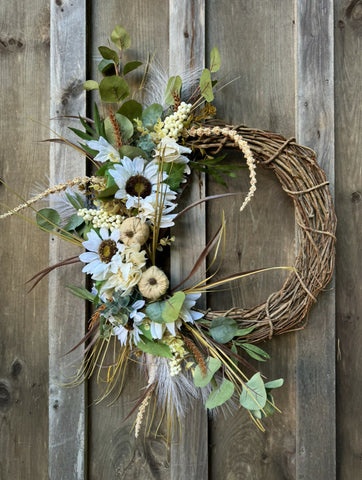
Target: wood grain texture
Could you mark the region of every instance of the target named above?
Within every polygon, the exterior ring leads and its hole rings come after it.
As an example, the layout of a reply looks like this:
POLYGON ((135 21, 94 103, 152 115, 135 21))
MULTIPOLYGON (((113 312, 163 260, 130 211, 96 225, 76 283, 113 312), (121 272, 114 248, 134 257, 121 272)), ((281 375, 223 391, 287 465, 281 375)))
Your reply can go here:
POLYGON ((335 1, 335 53, 336 163, 336 200, 338 223, 337 236, 338 240, 336 285, 337 323, 337 340, 339 344, 339 353, 337 367, 337 479, 359 478, 362 470, 362 420, 358 407, 362 389, 362 378, 360 373, 362 332, 361 316, 362 308, 362 284, 361 280, 362 260, 360 247, 362 235, 362 166, 361 162, 362 136, 362 91, 361 87, 362 67, 361 55, 362 47, 362 3, 357 1, 340 1, 335 1))
MULTIPOLYGON (((104 391, 104 384, 97 384, 96 379, 90 381, 89 399, 89 480, 136 479, 170 479, 169 448, 163 438, 151 436, 145 438, 143 427, 137 440, 132 430, 136 415, 124 420, 133 408, 146 382, 146 377, 141 367, 130 362, 127 368, 126 382, 120 398, 110 407, 107 400, 99 404, 94 404, 104 391)), ((97 64, 100 60, 98 46, 107 45, 114 26, 119 24, 125 27, 131 38, 131 48, 125 52, 124 59, 145 61, 148 53, 155 54, 155 64, 160 74, 160 81, 167 75, 168 63, 168 2, 164 0, 148 2, 129 0, 121 2, 114 0, 107 2, 107 9, 103 1, 92 1, 91 22, 89 30, 90 78, 97 78, 97 64)), ((154 101, 162 102, 162 91, 160 91, 154 101)), ((99 103, 98 95, 94 100, 99 103)), ((164 428, 159 432, 164 435, 164 428)))
MULTIPOLYGON (((318 303, 311 313, 308 327, 297 335, 297 363, 296 367, 297 381, 296 422, 297 444, 297 479, 322 478, 335 478, 336 472, 335 443, 336 439, 335 432, 335 297, 333 285, 327 291, 319 297, 318 303)), ((296 117, 297 121, 297 141, 315 150, 317 154, 318 162, 325 171, 332 191, 334 186, 334 90, 333 25, 333 1, 329 0, 297 2, 297 51, 296 55, 297 101, 296 117)))
MULTIPOLYGON (((0 329, 0 478, 16 480, 27 478, 46 478, 48 454, 47 439, 48 423, 47 414, 48 370, 47 281, 40 284, 36 290, 27 295, 25 281, 48 264, 48 236, 32 225, 14 216, 0 221, 0 329)), ((29 119, 46 123, 49 116, 49 67, 48 63, 49 41, 49 19, 48 2, 44 0, 30 0, 24 16, 24 3, 20 1, 9 2, 1 1, 0 62, 1 93, 0 98, 0 136, 1 142, 0 165, 0 177, 22 197, 29 198, 36 182, 45 182, 48 169, 48 146, 35 142, 47 137, 48 131, 29 119)), ((15 195, 0 185, 0 213, 6 212, 6 206, 13 207, 22 202, 15 195)), ((27 212, 27 217, 33 217, 31 213, 27 212)))
MULTIPOLYGON (((49 477, 53 480, 84 480, 86 473, 85 450, 86 441, 85 422, 85 385, 68 389, 63 385, 75 371, 75 365, 80 364, 82 352, 81 348, 72 354, 63 356, 80 340, 85 332, 85 306, 83 301, 75 298, 66 290, 65 285, 84 286, 84 277, 78 264, 63 268, 59 268, 49 275, 49 477)), ((51 94, 50 115, 52 119, 64 115, 85 115, 85 95, 83 89, 85 78, 85 1, 81 0, 77 2, 65 1, 51 1, 51 54, 50 58, 51 76, 51 94)), ((85 160, 80 154, 63 144, 52 143, 50 150, 50 182, 53 186, 61 181, 85 175, 85 160)), ((50 265, 80 253, 82 250, 50 235, 49 261, 50 265)), ((69 119, 51 120, 51 127, 59 134, 68 139, 76 140, 70 137, 69 119)))
MULTIPOLYGON (((228 72, 227 80, 235 80, 216 95, 217 117, 235 124, 243 123, 250 126, 279 132, 286 136, 294 135, 294 47, 293 2, 283 1, 268 3, 260 1, 252 2, 230 2, 210 1, 207 10, 207 52, 215 45, 220 49, 222 60, 222 72, 228 72)), ((210 431, 210 467, 212 479, 295 479, 295 335, 273 338, 270 343, 264 343, 260 346, 269 352, 271 359, 268 363, 255 365, 270 379, 281 377, 285 378, 285 384, 275 395, 276 402, 283 412, 265 421, 266 433, 259 432, 245 411, 241 410, 224 418, 222 414, 213 420, 210 431)), ((248 171, 240 171, 236 180, 226 180, 230 186, 229 191, 240 191, 245 193, 233 200, 217 200, 208 204, 208 237, 212 234, 220 223, 221 211, 225 211, 227 225, 226 240, 226 251, 220 276, 261 267, 294 264, 294 216, 292 203, 287 197, 271 172, 257 168, 257 190, 254 198, 244 212, 240 214, 239 207, 248 190, 248 171)), ((285 274, 280 272, 250 277, 209 295, 208 306, 212 308, 225 309, 234 306, 252 306, 261 303, 273 292, 281 288, 285 274)), ((224 191, 219 185, 209 181, 208 195, 224 191)), ((241 155, 233 152, 229 162, 241 162, 241 155)))
MULTIPOLYGON (((205 0, 169 0, 169 67, 170 75, 180 74, 185 79, 185 72, 201 70, 205 65, 205 0)), ((193 403, 186 415, 181 421, 181 437, 179 441, 171 446, 171 476, 172 480, 194 479, 203 480, 208 478, 208 426, 207 413, 201 401, 193 403)), ((171 254, 171 282, 174 286, 187 277, 205 246, 206 232, 206 208, 204 202, 180 218, 172 231, 176 238, 171 254)), ((205 176, 194 175, 184 198, 180 203, 179 209, 186 205, 194 202, 205 196, 205 176)), ((205 273, 205 262, 189 283, 195 283, 203 278, 205 273)), ((206 307, 206 294, 198 304, 200 308, 206 307)), ((182 288, 189 286, 185 283, 182 288)))

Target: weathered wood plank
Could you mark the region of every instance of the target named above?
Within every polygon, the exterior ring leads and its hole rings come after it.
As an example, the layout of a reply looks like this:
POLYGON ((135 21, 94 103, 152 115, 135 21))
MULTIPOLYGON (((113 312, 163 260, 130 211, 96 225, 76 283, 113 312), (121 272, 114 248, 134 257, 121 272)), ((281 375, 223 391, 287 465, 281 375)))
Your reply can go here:
MULTIPOLYGON (((85 333, 85 307, 84 302, 75 298, 65 290, 65 283, 81 286, 85 281, 78 264, 64 269, 58 269, 50 274, 49 283, 49 470, 49 476, 52 480, 63 479, 71 479, 84 480, 86 473, 85 450, 86 441, 85 422, 86 411, 85 407, 86 389, 84 384, 76 388, 66 389, 62 384, 67 376, 74 374, 74 364, 80 364, 81 349, 64 357, 62 356, 75 345, 85 333)), ((50 58, 51 76, 51 91, 50 118, 65 115, 85 115, 85 96, 82 86, 85 79, 85 47, 86 43, 85 32, 86 23, 85 0, 76 2, 66 1, 51 1, 51 54, 50 58)), ((85 174, 85 161, 80 155, 65 145, 52 143, 50 150, 50 183, 53 184, 85 174)), ((80 249, 67 244, 51 235, 49 261, 53 264, 80 253, 80 249)), ((51 127, 59 134, 69 139, 69 118, 51 121, 51 127)))
MULTIPOLYGON (((170 75, 175 75, 202 69, 205 65, 205 0, 200 0, 169 0, 169 61, 170 75)), ((181 438, 171 446, 171 480, 182 480, 188 478, 194 478, 199 480, 208 479, 208 426, 207 413, 201 401, 193 404, 186 416, 180 421, 181 438)), ((201 204, 180 218, 173 230, 176 240, 171 253, 171 284, 176 285, 186 277, 196 262, 205 245, 206 233, 206 211, 205 204, 201 204)), ((194 175, 192 182, 183 200, 183 204, 189 204, 196 201, 205 196, 205 176, 194 175)), ((192 284, 202 279, 206 265, 202 265, 196 276, 192 280, 192 284)), ((201 308, 207 305, 204 297, 199 305, 201 308)))
POLYGON ((362 49, 362 9, 361 2, 335 0, 335 98, 336 126, 335 131, 336 139, 336 195, 338 222, 337 275, 336 280, 337 336, 340 348, 337 366, 337 479, 359 478, 362 470, 362 418, 358 408, 361 402, 362 378, 360 373, 361 359, 362 329, 361 317, 362 307, 362 288, 361 275, 362 265, 360 249, 362 234, 361 210, 362 186, 361 154, 362 146, 361 126, 362 122, 362 91, 361 87, 362 69, 361 53, 362 49))
MULTIPOLYGON (((91 379, 89 393, 89 480, 128 479, 170 479, 169 450, 164 439, 144 436, 145 429, 141 429, 140 437, 136 440, 132 431, 135 415, 124 421, 125 418, 133 408, 146 382, 144 372, 139 365, 129 361, 125 383, 121 396, 113 405, 109 406, 107 400, 95 406, 94 402, 104 391, 104 384, 97 384, 96 379, 91 379)), ((129 0, 120 2, 116 0, 107 1, 107 9, 103 1, 92 1, 92 20, 90 30, 90 43, 91 53, 90 78, 97 78, 97 64, 101 58, 97 49, 98 45, 107 45, 112 30, 117 23, 123 25, 131 36, 131 49, 125 52, 125 61, 131 59, 145 61, 148 53, 155 54, 155 64, 160 65, 161 69, 167 73, 168 63, 168 2, 161 0, 149 2, 129 0)), ((162 101, 163 92, 159 92, 159 97, 156 101, 162 101)), ((99 103, 98 96, 94 99, 99 103)), ((160 434, 165 433, 161 428, 160 434)))
MULTIPOLYGON (((11 217, 0 221, 0 322, 1 328, 0 341, 0 479, 47 478, 47 436, 48 428, 47 411, 48 371, 47 282, 43 282, 29 295, 25 283, 34 274, 46 266, 48 261, 48 236, 20 218, 11 217)), ((48 170, 48 146, 35 143, 49 134, 29 118, 46 123, 49 115, 49 67, 48 63, 49 41, 49 19, 48 2, 44 0, 30 0, 27 4, 28 13, 24 16, 24 1, 0 1, 1 19, 0 44, 0 77, 1 81, 0 110, 0 132, 1 146, 0 177, 23 198, 29 198, 37 180, 45 183, 48 170)), ((0 184, 0 203, 13 207, 22 202, 0 184)), ((4 214, 5 206, 0 205, 0 212, 4 214)), ((26 216, 33 217, 32 212, 27 212, 26 216)))
MULTIPOLYGON (((237 79, 216 95, 217 117, 236 124, 244 123, 250 126, 280 132, 286 136, 294 135, 294 48, 293 2, 285 1, 270 2, 256 1, 212 1, 208 3, 207 46, 209 52, 214 45, 219 47, 222 59, 222 73, 228 74, 227 79, 237 79)), ((237 411, 225 419, 222 414, 213 420, 210 431, 210 460, 211 478, 216 480, 222 478, 265 479, 295 478, 295 335, 289 335, 271 339, 271 343, 262 343, 261 347, 269 352, 272 360, 258 366, 269 379, 284 377, 285 385, 275 393, 275 399, 282 412, 265 421, 266 433, 259 432, 244 410, 237 411)), ((227 224, 225 257, 220 276, 265 266, 294 265, 294 216, 292 203, 287 197, 272 173, 258 168, 257 173, 258 182, 255 197, 243 213, 238 212, 243 196, 232 201, 219 200, 208 204, 208 235, 212 234, 220 223, 221 213, 225 211, 227 224)), ((218 309, 239 306, 249 307, 264 301, 271 293, 280 289, 285 275, 279 271, 266 275, 257 275, 233 284, 219 292, 210 294, 208 307, 218 309)), ((244 170, 238 174, 239 179, 226 181, 230 186, 229 191, 248 192, 248 173, 244 170)), ((213 182, 208 184, 208 195, 225 191, 213 182)), ((233 153, 231 161, 240 162, 241 156, 233 153)))
MULTIPOLYGON (((297 452, 296 463, 298 479, 321 478, 335 478, 336 472, 335 447, 336 436, 335 429, 335 296, 333 286, 319 298, 318 303, 311 313, 308 327, 297 335, 297 362, 296 366, 297 390, 296 414, 297 452)), ((319 163, 326 173, 332 192, 334 184, 334 112, 333 1, 329 0, 297 2, 296 22, 297 26, 297 47, 296 58, 297 100, 296 123, 297 141, 310 147, 316 151, 319 163)))

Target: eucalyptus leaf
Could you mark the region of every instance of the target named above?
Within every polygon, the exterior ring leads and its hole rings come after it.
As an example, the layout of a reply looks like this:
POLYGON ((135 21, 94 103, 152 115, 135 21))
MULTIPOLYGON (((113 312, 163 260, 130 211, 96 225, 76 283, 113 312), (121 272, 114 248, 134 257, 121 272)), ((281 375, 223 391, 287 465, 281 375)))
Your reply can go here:
POLYGON ((267 395, 264 384, 259 371, 243 386, 242 391, 240 398, 240 404, 245 408, 249 410, 258 410, 264 407, 266 403, 267 395))
POLYGON ((208 357, 206 364, 207 370, 206 375, 204 375, 199 365, 196 366, 194 371, 193 376, 194 383, 196 387, 204 387, 209 384, 209 383, 218 369, 221 367, 221 362, 219 359, 212 357, 208 357))
POLYGON ((147 156, 145 152, 140 148, 127 145, 125 145, 119 148, 120 157, 122 158, 126 156, 131 159, 133 159, 136 157, 141 157, 147 160, 147 156))
POLYGON ((271 357, 263 350, 255 345, 246 343, 241 343, 239 344, 248 354, 248 355, 256 360, 261 361, 265 361, 271 357))
POLYGON ((143 64, 139 61, 133 61, 124 65, 123 72, 124 76, 125 75, 130 72, 136 69, 143 64))
POLYGON ((220 386, 217 387, 212 391, 205 404, 206 408, 212 409, 221 405, 231 398, 234 392, 234 385, 230 380, 224 379, 220 386))
POLYGON ((236 335, 242 337, 240 336, 244 336, 252 332, 255 328, 255 326, 251 326, 251 327, 243 329, 238 329, 236 335))
POLYGON ((165 97, 165 103, 169 105, 173 105, 174 103, 174 95, 180 97, 182 82, 181 77, 179 76, 171 76, 169 80, 166 88, 165 97))
POLYGON ((270 390, 273 389, 281 387, 284 383, 284 379, 282 378, 281 378, 265 383, 265 388, 270 390))
POLYGON ((99 89, 99 83, 93 80, 86 80, 83 85, 83 89, 89 91, 99 89))
POLYGON ((130 93, 130 89, 128 83, 122 78, 118 76, 114 75, 112 76, 103 78, 99 85, 99 90, 101 98, 105 103, 117 103, 123 100, 128 97, 130 93))
POLYGON ((111 60, 115 63, 118 64, 119 62, 119 56, 116 51, 113 50, 105 46, 99 46, 98 49, 103 58, 107 60, 111 60))
POLYGON ((152 104, 148 107, 142 112, 142 120, 143 124, 146 129, 151 131, 156 123, 157 123, 158 119, 161 118, 163 110, 162 105, 155 103, 156 104, 152 104))
POLYGON ((58 212, 54 209, 48 208, 44 208, 40 210, 39 210, 36 215, 36 221, 38 225, 42 230, 51 231, 58 227, 59 225, 60 220, 60 216, 58 212))
POLYGON ((164 307, 164 302, 154 302, 149 304, 146 308, 145 312, 148 318, 152 321, 158 323, 165 323, 164 318, 163 320, 162 314, 164 307))
POLYGON ((116 71, 114 62, 113 61, 113 60, 102 59, 99 63, 98 66, 98 71, 102 73, 104 77, 105 76, 109 76, 116 75, 116 71))
POLYGON ((67 231, 72 231, 84 223, 84 219, 76 213, 69 218, 69 219, 68 223, 64 226, 64 230, 67 231))
POLYGON ((131 44, 131 40, 129 35, 123 26, 117 25, 114 29, 111 34, 111 39, 114 44, 121 50, 125 50, 129 48, 131 44))
POLYGON ((143 108, 141 104, 135 100, 131 99, 123 103, 119 109, 117 113, 121 114, 128 118, 130 121, 134 121, 134 119, 139 118, 141 118, 143 108))
POLYGON ((177 291, 171 298, 167 299, 164 303, 164 308, 162 312, 162 317, 165 323, 171 323, 177 320, 181 309, 185 299, 185 293, 181 291, 177 291))
POLYGON ((143 336, 147 338, 148 340, 153 341, 153 339, 150 328, 146 329, 145 325, 142 324, 137 326, 138 329, 141 330, 143 336))
POLYGON ((204 97, 207 102, 209 102, 213 101, 214 97, 212 86, 210 70, 206 69, 204 69, 201 75, 200 80, 200 84, 201 96, 204 97))
POLYGON ((170 349, 168 345, 162 343, 158 343, 155 341, 151 341, 146 337, 142 336, 142 339, 143 343, 140 341, 137 345, 138 348, 144 352, 147 353, 151 354, 155 356, 159 356, 173 359, 173 356, 170 349))
POLYGON ((218 47, 213 47, 210 54, 210 72, 214 73, 218 71, 220 68, 221 64, 221 60, 219 50, 216 48, 218 47))
POLYGON ((210 333, 213 339, 219 343, 223 344, 228 342, 233 339, 236 334, 238 327, 237 323, 234 319, 227 317, 216 317, 212 322, 209 328, 210 333))

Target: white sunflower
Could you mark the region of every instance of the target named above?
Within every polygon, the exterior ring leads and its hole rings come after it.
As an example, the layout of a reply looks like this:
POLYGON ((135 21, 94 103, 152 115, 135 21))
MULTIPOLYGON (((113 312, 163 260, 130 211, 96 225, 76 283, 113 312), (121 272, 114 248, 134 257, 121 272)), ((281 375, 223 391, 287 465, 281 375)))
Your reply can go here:
POLYGON ((114 262, 115 256, 124 249, 124 245, 119 242, 120 234, 119 230, 115 230, 110 234, 107 228, 100 228, 99 236, 93 229, 87 235, 87 240, 81 244, 89 251, 81 254, 79 258, 82 262, 87 264, 82 271, 92 275, 92 279, 97 280, 104 280, 109 272, 116 269, 114 262))
POLYGON ((109 174, 113 177, 119 189, 114 197, 126 201, 126 207, 129 209, 134 207, 139 208, 143 202, 148 202, 152 203, 162 201, 162 203, 168 202, 176 198, 175 192, 171 191, 168 185, 163 183, 167 178, 166 172, 160 172, 157 163, 153 161, 147 163, 142 157, 136 157, 132 160, 127 157, 123 157, 120 164, 114 165, 114 169, 109 170, 109 174))

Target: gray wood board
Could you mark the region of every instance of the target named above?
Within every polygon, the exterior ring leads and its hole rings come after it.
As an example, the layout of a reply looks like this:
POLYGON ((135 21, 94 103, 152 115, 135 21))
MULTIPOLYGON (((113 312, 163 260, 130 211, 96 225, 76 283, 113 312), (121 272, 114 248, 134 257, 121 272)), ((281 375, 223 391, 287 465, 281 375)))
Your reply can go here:
MULTIPOLYGON (((222 60, 222 72, 228 74, 226 81, 235 80, 216 95, 217 117, 232 123, 279 132, 287 137, 294 135, 294 54, 293 41, 296 30, 293 23, 294 5, 289 1, 265 2, 211 1, 208 5, 207 18, 207 52, 215 45, 220 49, 222 60)), ((265 433, 259 432, 246 411, 241 409, 224 418, 222 413, 213 420, 210 431, 210 462, 211 478, 275 479, 295 477, 295 334, 275 338, 259 346, 269 352, 272 360, 256 365, 271 380, 282 376, 285 380, 284 386, 275 393, 275 399, 282 412, 263 422, 266 429, 265 433)), ((281 188, 278 181, 271 172, 257 168, 257 190, 254 198, 244 212, 238 212, 244 196, 237 197, 233 200, 219 200, 207 203, 208 237, 214 232, 220 222, 221 212, 225 211, 227 224, 225 256, 220 276, 261 267, 272 266, 293 265, 295 256, 294 247, 294 220, 293 205, 281 188)), ((273 292, 281 289, 285 273, 273 272, 266 274, 256 275, 225 287, 222 292, 210 293, 208 306, 217 309, 239 306, 249 307, 261 303, 273 292)), ((248 190, 248 172, 243 170, 239 173, 240 179, 226 181, 230 186, 229 191, 242 191, 245 197, 248 190)), ((208 195, 226 191, 211 181, 208 185, 208 195)), ((242 155, 234 153, 230 161, 240 162, 242 155)))
MULTIPOLYGON (((91 380, 89 388, 89 480, 99 480, 140 478, 145 479, 170 479, 169 448, 162 438, 155 439, 153 435, 145 437, 145 428, 141 429, 139 438, 135 439, 132 429, 137 414, 125 420, 137 401, 146 383, 146 378, 143 369, 129 361, 124 388, 121 395, 113 405, 109 406, 107 399, 98 404, 94 404, 104 391, 105 383, 97 384, 96 377, 91 380)), ((97 78, 97 64, 100 60, 98 46, 107 45, 113 28, 117 24, 123 25, 131 36, 131 48, 125 52, 124 61, 135 60, 146 61, 147 53, 155 54, 154 66, 159 73, 157 82, 161 82, 163 89, 168 67, 168 29, 168 1, 145 2, 128 0, 121 2, 113 0, 107 2, 107 9, 104 8, 104 2, 98 1, 92 2, 91 25, 89 29, 91 63, 90 68, 90 78, 97 78)), ((162 102, 162 92, 155 92, 159 94, 153 101, 162 102)), ((135 84, 143 69, 139 69, 136 73, 135 84)), ((99 103, 98 95, 93 98, 99 103)), ((154 431, 157 425, 157 419, 154 423, 154 431)), ((160 433, 164 435, 165 431, 161 429, 160 433)), ((107 111, 101 112, 106 115, 107 111)))
MULTIPOLYGON (((84 480, 86 473, 85 448, 86 442, 85 397, 86 391, 84 383, 76 388, 65 388, 64 383, 69 382, 70 378, 75 372, 75 366, 80 364, 82 356, 82 347, 69 355, 65 355, 85 334, 85 306, 83 301, 72 296, 64 285, 84 286, 84 277, 78 264, 63 268, 58 268, 49 275, 49 477, 53 480, 84 480)), ((85 48, 86 44, 85 31, 85 1, 81 0, 77 2, 51 2, 50 21, 51 28, 50 83, 51 102, 50 107, 51 128, 68 140, 78 141, 70 136, 70 119, 55 119, 60 116, 85 114, 85 94, 83 90, 83 84, 85 80, 85 48)), ((85 158, 66 144, 52 143, 49 156, 50 174, 50 183, 53 185, 72 178, 85 175, 85 158)), ((71 245, 51 234, 49 248, 49 262, 52 266, 60 261, 81 253, 82 249, 71 245)), ((57 202, 57 198, 52 198, 51 202, 57 202)))
MULTIPOLYGON (((317 304, 310 314, 308 327, 297 335, 297 363, 296 367, 297 389, 296 418, 297 452, 297 479, 324 478, 335 478, 336 474, 335 388, 335 295, 332 283, 319 298, 317 304)), ((296 76, 297 82, 297 109, 296 113, 297 133, 297 141, 315 150, 320 166, 325 170, 332 192, 334 188, 334 91, 333 24, 333 0, 318 0, 307 2, 297 2, 296 22, 297 26, 296 76)))
POLYGON ((362 389, 362 377, 360 372, 361 358, 362 328, 361 318, 362 306, 362 287, 361 276, 362 264, 361 249, 362 227, 362 172, 361 167, 362 133, 362 91, 361 87, 362 69, 362 9, 361 2, 335 0, 335 60, 336 162, 336 196, 338 223, 337 234, 337 267, 336 288, 338 359, 337 366, 337 479, 360 478, 362 469, 362 418, 359 408, 362 389))
MULTIPOLYGON (((0 438, 0 479, 46 478, 48 454, 47 448, 48 360, 48 334, 47 317, 48 289, 47 282, 42 282, 32 293, 27 294, 28 286, 24 283, 48 264, 48 236, 32 225, 14 216, 0 221, 0 262, 1 266, 0 287, 0 438)), ((20 1, 1 1, 0 64, 1 91, 0 100, 0 134, 1 144, 0 177, 23 198, 29 199, 36 182, 46 183, 48 146, 35 142, 48 136, 48 130, 38 125, 36 121, 46 124, 49 116, 49 66, 48 62, 49 42, 49 21, 48 2, 41 0, 30 0, 27 4, 27 14, 24 16, 24 3, 20 1)), ((0 212, 4 213, 7 206, 13 207, 23 202, 0 184, 0 212)), ((33 212, 24 212, 30 218, 34 218, 33 212)))
MULTIPOLYGON (((184 79, 192 72, 201 71, 204 66, 205 58, 205 0, 198 0, 191 2, 187 0, 170 0, 169 27, 170 50, 169 55, 170 74, 181 74, 184 79)), ((208 428, 207 413, 203 404, 200 400, 189 406, 189 410, 184 418, 180 419, 181 438, 171 446, 171 480, 182 480, 188 478, 203 480, 208 478, 208 428)), ((176 238, 174 246, 171 252, 171 281, 174 286, 187 277, 205 246, 206 230, 206 204, 202 203, 179 219, 172 231, 176 238)), ((179 206, 179 210, 205 196, 205 176, 193 175, 192 182, 179 206)), ((205 278, 205 261, 191 281, 180 288, 184 288, 205 278)), ((204 308, 206 304, 206 295, 202 295, 198 304, 199 308, 204 308)))

